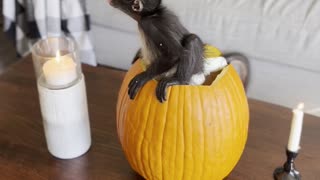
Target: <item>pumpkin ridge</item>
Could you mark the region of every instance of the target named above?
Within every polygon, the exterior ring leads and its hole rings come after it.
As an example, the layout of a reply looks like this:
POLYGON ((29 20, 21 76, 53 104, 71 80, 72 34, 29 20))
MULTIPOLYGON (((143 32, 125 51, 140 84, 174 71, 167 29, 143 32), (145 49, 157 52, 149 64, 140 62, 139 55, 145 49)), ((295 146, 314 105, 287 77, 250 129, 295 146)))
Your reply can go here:
MULTIPOLYGON (((201 118, 201 131, 203 134, 202 152, 203 157, 202 158, 202 167, 206 166, 205 165, 204 157, 206 144, 205 145, 206 139, 206 134, 204 132, 204 120, 202 119, 207 119, 207 116, 205 112, 204 114, 204 118, 201 118)), ((206 109, 203 106, 203 104, 201 102, 204 102, 204 99, 202 93, 201 94, 199 88, 198 91, 200 93, 198 93, 200 96, 200 101, 202 111, 203 110, 206 109)), ((203 175, 203 170, 204 169, 200 168, 200 179, 202 179, 203 175)))
MULTIPOLYGON (((236 105, 242 107, 241 104, 242 99, 240 95, 240 91, 239 93, 240 89, 239 88, 235 89, 237 88, 230 88, 233 92, 234 95, 235 93, 235 97, 237 100, 235 102, 236 105)), ((237 84, 238 83, 240 82, 236 82, 234 78, 230 75, 228 75, 228 77, 232 83, 232 85, 230 86, 237 87, 238 87, 237 84)), ((239 110, 237 112, 236 110, 237 117, 236 119, 238 120, 243 118, 240 117, 240 110, 239 110)), ((240 124, 241 128, 239 129, 242 129, 242 124, 244 123, 241 123, 237 122, 237 126, 236 126, 237 128, 240 124)))
MULTIPOLYGON (((210 133, 211 136, 216 137, 215 139, 215 143, 216 144, 212 145, 212 151, 217 152, 217 146, 221 146, 221 137, 218 136, 220 132, 218 132, 216 131, 217 127, 218 126, 220 130, 220 122, 215 119, 219 119, 219 113, 220 109, 218 96, 216 95, 218 91, 217 87, 216 86, 213 90, 213 91, 215 94, 213 100, 214 98, 214 109, 212 117, 212 121, 213 121, 215 127, 212 128, 213 132, 210 133)), ((209 179, 212 179, 212 176, 214 176, 215 171, 213 168, 212 171, 208 176, 209 176, 209 179)), ((209 156, 207 152, 205 155, 208 156, 209 156)), ((207 132, 206 135, 208 135, 207 132)), ((211 158, 210 160, 212 161, 211 158)), ((207 168, 206 170, 208 170, 207 168)))
MULTIPOLYGON (((125 122, 127 118, 127 115, 125 113, 123 114, 124 120, 122 122, 122 128, 125 129, 126 128, 125 125, 126 125, 125 122)), ((126 145, 125 138, 126 138, 124 133, 123 132, 121 139, 122 144, 125 145, 126 145)), ((123 110, 124 112, 124 109, 123 110)))
MULTIPOLYGON (((122 96, 121 108, 119 108, 119 117, 124 116, 123 113, 121 113, 123 110, 125 106, 124 105, 125 101, 126 102, 125 96, 122 96)), ((120 124, 118 122, 118 124, 120 128, 120 124)), ((123 119, 121 123, 123 124, 123 119)))
MULTIPOLYGON (((127 119, 127 113, 125 113, 126 108, 127 110, 128 104, 127 104, 121 109, 120 114, 122 114, 123 120, 122 118, 121 125, 119 124, 121 128, 125 128, 125 122, 127 119)), ((122 143, 125 144, 124 142, 125 142, 124 136, 125 136, 123 132, 120 133, 122 133, 121 140, 122 143)), ((126 95, 124 98, 125 103, 126 102, 128 101, 126 95)))
MULTIPOLYGON (((123 96, 121 96, 121 92, 122 86, 118 94, 118 96, 117 109, 116 107, 117 110, 116 119, 120 119, 120 113, 119 109, 122 107, 123 103, 122 104, 123 98, 123 96)), ((119 124, 118 120, 116 124, 117 128, 117 132, 119 135, 119 132, 118 132, 120 128, 119 129, 119 124)))
MULTIPOLYGON (((165 177, 164 170, 165 168, 163 167, 164 165, 163 161, 162 163, 163 159, 163 152, 164 142, 166 141, 164 141, 167 124, 168 118, 168 110, 171 108, 169 108, 171 103, 167 103, 169 104, 166 104, 166 114, 164 115, 165 119, 164 120, 165 122, 163 131, 162 135, 162 139, 161 142, 162 140, 161 152, 161 156, 160 158, 162 166, 161 165, 162 170, 161 168, 162 178, 160 179, 164 179, 165 177)), ((172 100, 168 98, 168 101, 172 100)))
MULTIPOLYGON (((124 146, 128 147, 129 145, 129 136, 125 134, 123 136, 123 146, 124 146)), ((129 132, 131 131, 128 131, 128 125, 130 124, 125 123, 128 122, 128 118, 127 114, 124 114, 125 118, 124 121, 127 121, 124 123, 124 129, 129 132)), ((130 152, 129 153, 127 150, 126 155, 130 162, 130 164, 133 164, 133 159, 130 152)), ((133 166, 133 169, 135 169, 137 168, 133 166)), ((128 101, 128 97, 124 97, 127 99, 128 101)))
MULTIPOLYGON (((247 100, 247 98, 245 98, 241 97, 240 100, 241 98, 240 105, 241 103, 241 107, 247 107, 243 109, 241 113, 241 119, 247 119, 249 122, 250 117, 248 116, 250 116, 249 111, 248 113, 249 108, 247 100), (249 117, 246 117, 247 116, 249 117)), ((247 130, 248 128, 248 124, 246 128, 244 123, 242 125, 242 129, 243 128, 245 127, 247 130)), ((245 131, 243 131, 243 133, 248 133, 245 131)), ((245 91, 244 89, 243 87, 243 91, 245 91)), ((240 93, 239 96, 241 96, 240 93)))
MULTIPOLYGON (((227 142, 233 141, 233 136, 226 135, 229 134, 235 135, 234 134, 231 129, 233 129, 234 125, 233 127, 233 106, 230 104, 229 89, 225 90, 225 87, 220 85, 222 95, 224 98, 226 103, 223 103, 221 100, 220 102, 223 108, 221 108, 220 117, 224 117, 225 114, 229 114, 228 119, 227 117, 224 121, 220 121, 220 134, 222 134, 222 132, 229 132, 227 133, 223 133, 222 138, 224 138, 220 140, 220 144, 222 144, 223 141, 229 141, 227 142)), ((226 153, 230 154, 233 153, 231 149, 232 149, 232 145, 229 143, 225 145, 225 149, 224 151, 220 151, 221 154, 224 158, 224 163, 227 163, 228 161, 228 157, 226 161, 226 159, 224 155, 226 153)), ((226 171, 226 166, 222 166, 221 170, 218 172, 220 178, 220 174, 225 173, 226 171)), ((226 78, 225 76, 222 78, 226 78)), ((224 80, 227 81, 227 79, 224 80)))
MULTIPOLYGON (((238 87, 238 91, 236 95, 238 96, 239 100, 240 106, 244 108, 240 109, 245 113, 241 113, 242 116, 240 117, 242 120, 243 121, 247 121, 241 123, 241 128, 239 129, 243 130, 241 132, 242 137, 246 137, 244 138, 246 139, 248 135, 248 131, 244 131, 243 128, 244 130, 244 125, 247 124, 247 126, 245 128, 248 129, 249 123, 249 115, 250 115, 248 111, 249 109, 247 100, 246 96, 241 96, 241 94, 245 94, 245 91, 243 86, 239 86, 241 87, 238 87)), ((239 84, 243 84, 242 83, 240 79, 241 78, 233 78, 234 84, 236 84, 238 83, 234 81, 237 80, 239 84)), ((246 143, 245 141, 242 146, 242 154, 246 143)), ((235 68, 234 70, 233 68, 233 73, 236 74, 235 68)), ((241 157, 237 158, 240 159, 240 158, 241 157)), ((234 76, 237 77, 239 76, 234 76)), ((239 111, 238 113, 240 113, 239 111)))
MULTIPOLYGON (((119 135, 120 131, 119 133, 120 127, 120 123, 123 124, 123 119, 125 118, 120 118, 125 114, 121 113, 123 110, 125 106, 124 105, 125 100, 125 96, 121 95, 124 93, 125 94, 124 92, 126 88, 124 87, 126 86, 121 86, 120 91, 118 95, 119 98, 120 96, 120 102, 118 99, 117 106, 117 119, 119 118, 121 119, 121 123, 120 121, 117 121, 117 131, 119 135)), ((120 142, 122 142, 121 138, 119 137, 120 142)), ((125 78, 126 80, 126 77, 125 78)))
MULTIPOLYGON (((219 126, 217 127, 219 128, 215 127, 212 135, 213 136, 218 138, 215 138, 215 144, 213 146, 214 149, 212 150, 215 151, 217 153, 221 153, 216 148, 221 146, 221 138, 223 137, 218 135, 221 134, 221 122, 216 120, 215 123, 217 124, 214 126, 219 126), (218 129, 219 131, 216 130, 218 129)), ((220 112, 221 114, 220 98, 219 100, 218 96, 215 96, 215 100, 216 110, 214 115, 214 119, 219 119, 220 116, 221 118, 220 112)), ((213 177, 216 172, 215 171, 213 168, 211 173, 209 173, 209 179, 212 179, 212 175, 213 177)), ((215 90, 216 94, 219 90, 220 91, 217 86, 213 86, 215 90)))
MULTIPOLYGON (((134 116, 130 116, 128 121, 127 124, 130 128, 130 136, 126 137, 128 138, 128 141, 127 146, 132 148, 134 144, 135 139, 132 135, 136 134, 137 131, 133 122, 131 121, 135 121, 136 117, 137 109, 133 108, 132 107, 134 116)), ((136 155, 135 150, 132 150, 128 153, 130 153, 131 160, 133 164, 134 169, 139 169, 137 160, 136 159, 136 155)), ((130 102, 130 106, 132 106, 132 104, 134 103, 130 102)), ((128 100, 130 101, 129 98, 128 100)))
MULTIPOLYGON (((132 137, 131 135, 132 140, 130 141, 135 141, 136 138, 134 138, 139 136, 138 132, 139 134, 138 128, 140 124, 140 120, 139 122, 140 116, 140 111, 139 113, 138 109, 135 109, 133 120, 134 118, 135 120, 136 127, 134 127, 135 131, 134 132, 132 137), (139 120, 136 120, 137 119, 139 120)), ((138 150, 137 149, 138 147, 137 146, 133 146, 134 150, 133 149, 134 155, 134 161, 136 162, 134 162, 137 169, 141 169, 140 164, 140 162, 136 160, 138 159, 136 158, 140 158, 139 157, 137 154, 138 150)), ((137 102, 137 106, 139 106, 139 102, 137 102)), ((134 122, 130 121, 131 124, 134 122)))
MULTIPOLYGON (((191 147, 190 151, 192 163, 190 163, 192 168, 191 168, 190 172, 191 176, 191 180, 193 179, 193 176, 195 172, 194 169, 195 162, 194 153, 195 152, 194 145, 193 128, 194 127, 193 120, 195 120, 192 116, 192 111, 194 110, 190 109, 189 110, 188 104, 189 106, 190 101, 187 101, 186 103, 186 98, 185 98, 184 103, 184 107, 183 107, 186 112, 191 111, 190 114, 191 116, 185 117, 185 120, 186 118, 188 124, 190 124, 190 128, 191 126, 189 133, 190 131, 190 140, 189 144, 191 144, 190 149, 191 147)), ((194 100, 193 96, 188 96, 186 95, 189 91, 184 90, 184 95, 182 96, 189 98, 193 104, 195 103, 194 100)), ((184 113, 185 116, 189 114, 185 113, 184 113)), ((193 95, 192 92, 191 93, 190 91, 191 95, 193 95)), ((194 88, 197 89, 199 88, 194 88)))
MULTIPOLYGON (((123 105, 122 100, 123 99, 122 96, 118 95, 119 98, 122 98, 118 100, 117 105, 117 110, 116 119, 121 119, 120 116, 120 110, 123 105)), ((116 122, 117 134, 119 134, 119 132, 120 126, 119 128, 120 121, 118 121, 116 122)), ((119 141, 121 141, 119 135, 118 137, 119 141)), ((121 90, 120 91, 121 93, 121 90)))
MULTIPOLYGON (((128 132, 130 132, 131 135, 134 131, 132 130, 134 130, 133 125, 130 120, 131 120, 131 118, 128 122, 127 124, 126 122, 126 128, 128 132)), ((138 169, 135 161, 135 158, 131 158, 134 157, 134 152, 131 151, 129 152, 130 158, 134 168, 132 169, 138 169)), ((131 139, 132 137, 128 135, 126 135, 126 143, 128 147, 131 147, 131 142, 132 144, 131 139)))
MULTIPOLYGON (((228 114, 230 115, 228 121, 229 122, 224 121, 222 126, 226 128, 228 132, 233 130, 231 129, 235 129, 236 125, 235 124, 238 119, 235 117, 234 112, 234 105, 230 103, 232 101, 233 97, 231 97, 230 92, 231 92, 233 88, 230 88, 230 86, 226 86, 224 87, 223 88, 224 96, 226 99, 226 108, 224 108, 225 113, 223 114, 228 114)), ((228 137, 235 143, 239 143, 235 141, 235 137, 233 136, 234 137, 228 137)), ((230 85, 229 82, 230 82, 229 75, 227 75, 226 78, 226 79, 228 82, 229 80, 228 85, 230 85)), ((225 169, 228 167, 224 167, 223 170, 223 172, 228 172, 228 169, 225 169)), ((229 149, 233 147, 232 146, 232 144, 231 147, 230 147, 226 149, 229 151, 231 150, 229 149)), ((234 136, 234 131, 233 134, 234 136)))
MULTIPOLYGON (((198 146, 197 148, 197 136, 195 132, 194 134, 194 129, 198 129, 199 127, 199 119, 202 119, 202 117, 197 117, 196 119, 193 115, 193 113, 194 111, 199 112, 199 106, 202 107, 202 103, 199 104, 200 94, 196 93, 199 91, 199 87, 195 88, 195 93, 187 91, 188 95, 184 95, 187 97, 194 97, 194 94, 198 94, 199 98, 191 98, 191 103, 197 108, 189 108, 189 106, 185 107, 187 106, 184 107, 185 109, 190 111, 190 115, 188 118, 188 119, 190 122, 191 128, 190 132, 191 136, 191 140, 190 140, 192 147, 191 145, 192 164, 191 179, 195 179, 194 176, 197 175, 197 164, 198 162, 196 158, 195 160, 194 154, 197 154, 198 146), (190 92, 191 94, 191 95, 189 94, 190 92), (194 137, 195 135, 196 137, 194 137)), ((189 105, 190 102, 186 103, 189 105)), ((199 116, 201 116, 200 114, 199 116)))
MULTIPOLYGON (((133 163, 134 163, 133 165, 137 167, 135 168, 142 170, 141 166, 141 162, 139 161, 141 154, 139 154, 139 147, 138 147, 136 142, 139 141, 141 134, 140 136, 139 128, 141 125, 141 123, 139 119, 141 119, 141 111, 137 108, 131 108, 134 109, 133 114, 130 118, 130 124, 134 124, 137 126, 133 126, 135 131, 134 132, 130 134, 131 140, 130 149, 132 148, 133 163)), ((141 101, 137 101, 139 102, 130 99, 129 101, 131 101, 131 107, 139 107, 143 104, 141 101)), ((144 97, 143 102, 145 99, 144 97)), ((129 122, 128 123, 129 125, 129 122)))
POLYGON ((163 121, 163 117, 164 111, 163 113, 164 108, 162 107, 166 107, 166 104, 165 103, 161 104, 161 103, 154 104, 154 105, 157 112, 153 121, 152 139, 151 140, 152 144, 150 144, 152 148, 151 147, 151 152, 156 159, 156 160, 157 161, 153 160, 153 168, 157 170, 157 178, 160 179, 165 179, 163 178, 162 167, 163 162, 162 157, 162 149, 163 139, 158 139, 162 137, 162 132, 161 134, 162 129, 164 129, 164 126, 166 122, 167 121, 163 121), (160 147, 160 151, 159 149, 158 147, 160 147), (161 143, 161 147, 160 145, 161 143))
MULTIPOLYGON (((156 102, 158 103, 152 105, 156 108, 152 108, 155 109, 155 113, 154 113, 152 118, 148 118, 148 119, 153 119, 151 121, 149 120, 147 121, 152 123, 152 129, 149 131, 151 131, 151 135, 148 146, 148 150, 149 156, 154 154, 153 151, 154 146, 151 143, 153 139, 155 132, 155 125, 154 121, 159 119, 156 118, 159 117, 159 110, 158 106, 159 102, 156 102)), ((149 165, 151 169, 155 172, 157 172, 156 170, 157 168, 154 162, 153 163, 151 158, 149 158, 149 165)), ((158 173, 156 176, 156 179, 158 179, 158 173)), ((155 179, 154 176, 153 179, 155 179)), ((153 157, 155 156, 150 156, 153 157)))
MULTIPOLYGON (((236 110, 235 107, 238 106, 234 103, 232 103, 236 97, 235 97, 230 93, 234 92, 235 88, 231 88, 234 86, 229 86, 233 84, 232 79, 233 78, 229 75, 231 74, 229 73, 225 75, 226 87, 225 85, 222 89, 223 94, 226 99, 226 108, 224 108, 225 113, 223 114, 228 114, 230 115, 227 123, 225 120, 223 123, 223 127, 225 127, 225 130, 229 132, 231 134, 233 134, 234 135, 229 137, 232 142, 235 142, 232 144, 227 145, 229 146, 228 151, 230 151, 232 154, 231 148, 233 147, 234 143, 238 143, 236 140, 238 136, 238 134, 236 138, 235 136, 235 132, 232 132, 233 129, 235 129, 237 122, 238 119, 237 118, 235 115, 234 111, 236 110)), ((228 168, 229 167, 223 167, 223 172, 227 173, 229 171, 228 168)), ((232 68, 231 65, 229 70, 232 71, 232 68)), ((232 155, 231 157, 234 159, 234 158, 232 155)), ((239 133, 237 132, 236 132, 237 134, 239 133)))
MULTIPOLYGON (((180 180, 184 180, 185 170, 185 160, 186 146, 185 148, 186 141, 186 137, 185 133, 186 131, 185 127, 184 116, 185 111, 184 109, 179 111, 182 112, 182 116, 181 121, 183 122, 182 126, 183 124, 183 134, 182 132, 183 136, 183 160, 182 158, 183 163, 182 174, 182 179, 180 180)), ((184 99, 184 97, 182 101, 181 99, 181 95, 182 93, 180 91, 185 89, 179 89, 179 103, 180 101, 183 105, 183 106, 180 106, 180 102, 178 108, 179 107, 183 107, 184 106, 184 99)))
MULTIPOLYGON (((193 125, 193 119, 189 117, 184 117, 183 120, 186 119, 188 119, 187 124, 189 124, 190 128, 190 139, 188 144, 190 144, 190 151, 191 159, 192 163, 190 163, 191 173, 190 171, 191 176, 191 180, 192 180, 192 174, 194 174, 194 149, 193 145, 194 141, 193 136, 193 127, 192 129, 193 125)), ((183 99, 184 97, 184 104, 183 108, 184 110, 184 116, 186 115, 185 111, 188 111, 187 107, 186 98, 185 100, 186 95, 184 94, 186 94, 186 90, 184 88, 183 99)))
MULTIPOLYGON (((230 80, 232 84, 232 87, 237 87, 238 87, 237 91, 236 92, 234 91, 235 93, 236 98, 237 96, 237 102, 241 102, 241 98, 242 99, 240 95, 240 89, 237 85, 239 82, 235 82, 235 80, 234 76, 231 75, 231 74, 227 74, 229 75, 227 76, 230 80)), ((232 67, 231 70, 231 71, 233 74, 236 73, 233 66, 230 67, 232 67)), ((233 89, 235 88, 233 88, 231 88, 233 89)), ((244 92, 244 89, 243 90, 244 92)))
MULTIPOLYGON (((242 83, 239 78, 238 80, 236 75, 235 77, 236 72, 233 67, 232 65, 231 72, 226 78, 228 78, 230 82, 229 86, 230 91, 232 91, 229 95, 233 94, 235 100, 232 101, 235 103, 235 106, 242 107, 241 102, 243 98, 241 98, 241 94, 244 93, 244 90, 242 86, 237 86, 237 84, 242 84, 242 83), (232 87, 238 87, 236 88, 230 88, 232 87)), ((239 130, 240 130, 237 135, 242 137, 246 137, 243 132, 242 130, 244 122, 241 122, 247 118, 243 118, 239 115, 240 111, 243 111, 244 109, 245 108, 240 108, 235 112, 238 114, 236 118, 234 118, 235 123, 236 123, 235 127, 240 127, 239 130)), ((235 166, 239 160, 241 156, 237 157, 238 156, 234 156, 234 161, 232 162, 235 162, 234 165, 235 166)), ((244 147, 243 145, 243 147, 238 149, 237 151, 239 151, 239 154, 242 154, 244 147)), ((242 142, 237 142, 238 145, 237 146, 241 147, 242 145, 240 144, 246 144, 242 142)), ((230 171, 229 169, 228 171, 230 171)))
MULTIPOLYGON (((230 82, 229 89, 233 92, 228 94, 234 94, 234 98, 237 100, 234 100, 234 104, 235 102, 236 106, 238 106, 242 107, 242 102, 241 104, 243 98, 241 98, 240 93, 241 95, 240 91, 241 91, 240 87, 237 86, 237 84, 241 82, 237 81, 239 82, 234 81, 236 80, 230 73, 227 77, 229 80, 230 82), (230 88, 231 87, 239 87, 237 88, 230 88)), ((239 117, 240 111, 241 110, 242 112, 242 108, 240 110, 239 108, 237 112, 236 110, 237 118, 234 119, 237 120, 242 119, 240 115, 239 117)), ((240 126, 240 129, 244 128, 243 127, 243 123, 241 123, 237 122, 237 126, 235 127, 240 126)), ((236 73, 234 69, 233 70, 233 66, 231 69, 232 73, 236 73)), ((241 131, 240 135, 242 136, 243 133, 241 131)))
MULTIPOLYGON (((148 124, 148 120, 152 118, 145 118, 143 119, 147 119, 146 120, 141 130, 142 133, 143 131, 143 140, 141 141, 140 148, 141 160, 143 168, 144 173, 143 175, 148 177, 143 177, 148 179, 149 177, 149 172, 151 172, 150 167, 148 168, 145 166, 149 166, 144 163, 147 161, 148 163, 149 161, 149 154, 145 152, 146 146, 145 140, 146 134, 146 129, 148 124), (146 161, 145 161, 143 160, 144 155, 148 157, 146 157, 146 161)), ((152 96, 147 96, 149 100, 149 106, 151 106, 152 98, 152 96)), ((149 117, 151 112, 150 107, 147 112, 147 117, 149 117)))
MULTIPOLYGON (((136 153, 139 154, 139 157, 136 158, 141 160, 140 161, 138 164, 140 170, 142 174, 143 174, 148 177, 148 176, 145 169, 143 162, 142 146, 142 139, 140 143, 139 141, 139 145, 136 146, 136 153)), ((151 99, 146 96, 145 101, 141 101, 141 103, 146 101, 150 103, 147 103, 149 106, 151 102, 151 99)), ((137 122, 137 126, 138 128, 141 127, 143 122, 140 122, 144 120, 140 120, 137 122)), ((143 111, 140 111, 138 114, 138 119, 142 119, 141 116, 143 116, 143 111)), ((139 138, 139 140, 140 142, 140 138, 141 134, 139 134, 137 138, 139 138)), ((148 115, 150 110, 149 109, 148 110, 147 109, 148 115)), ((140 107, 139 105, 138 103, 138 107, 140 107)))
MULTIPOLYGON (((153 108, 151 109, 155 109, 155 110, 151 117, 147 118, 148 120, 148 122, 146 128, 149 127, 151 128, 149 130, 151 133, 150 137, 151 139, 146 138, 147 136, 144 138, 147 140, 148 144, 147 148, 148 154, 148 165, 151 172, 153 171, 155 172, 157 171, 154 171, 153 163, 151 158, 152 152, 151 153, 152 146, 151 144, 153 135, 154 133, 154 124, 153 122, 151 127, 150 125, 152 124, 149 124, 152 120, 156 118, 158 108, 154 108, 154 105, 154 104, 151 105, 153 108)), ((157 174, 151 174, 152 178, 152 180, 154 179, 158 179, 157 176, 157 174)), ((145 129, 144 131, 146 131, 145 129)))
MULTIPOLYGON (((133 108, 134 112, 134 116, 131 116, 130 119, 127 124, 130 125, 130 126, 132 130, 131 136, 129 136, 130 140, 129 139, 130 144, 129 146, 134 148, 134 150, 132 150, 131 156, 135 157, 133 159, 132 157, 133 166, 135 166, 135 169, 140 169, 140 163, 141 162, 137 161, 137 146, 134 145, 136 140, 137 134, 138 132, 139 122, 136 120, 140 118, 140 113, 138 109, 137 108, 133 108), (135 124, 137 125, 135 127, 134 123, 135 124), (138 123, 135 123, 136 121, 138 123)), ((131 107, 133 103, 138 106, 139 106, 139 102, 132 102, 131 105, 131 107)))
MULTIPOLYGON (((174 161, 173 165, 174 163, 174 167, 176 167, 178 150, 178 145, 177 141, 179 141, 179 131, 177 130, 176 133, 176 139, 175 143, 176 141, 175 145, 176 143, 175 148, 174 161)), ((182 121, 177 121, 176 119, 175 123, 176 121, 176 129, 177 129, 181 128, 180 127, 180 122, 182 121)), ((177 171, 173 171, 173 177, 177 177, 176 172, 177 171)), ((176 99, 179 99, 178 95, 177 97, 176 95, 176 99)), ((174 89, 171 90, 174 91, 174 89)), ((178 105, 177 105, 178 107, 180 106, 178 105)))
MULTIPOLYGON (((230 84, 229 82, 228 86, 223 87, 224 96, 226 97, 227 101, 226 100, 227 104, 227 108, 225 108, 229 113, 227 114, 230 114, 230 122, 227 123, 230 123, 229 128, 231 125, 233 130, 234 124, 234 120, 235 122, 236 118, 234 114, 234 109, 235 111, 233 104, 231 102, 233 98, 234 97, 231 97, 230 93, 233 92, 234 88, 231 88, 230 84)), ((232 83, 232 79, 228 74, 226 77, 226 81, 227 80, 232 83)))

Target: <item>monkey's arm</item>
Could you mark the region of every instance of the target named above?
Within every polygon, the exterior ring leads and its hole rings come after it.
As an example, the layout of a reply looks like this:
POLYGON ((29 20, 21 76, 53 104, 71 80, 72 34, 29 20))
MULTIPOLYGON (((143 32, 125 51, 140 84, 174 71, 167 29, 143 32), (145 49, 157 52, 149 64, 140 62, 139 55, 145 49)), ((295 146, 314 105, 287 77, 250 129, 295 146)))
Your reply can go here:
POLYGON ((171 86, 176 85, 185 85, 190 83, 191 77, 195 74, 203 71, 203 49, 204 45, 199 37, 193 34, 186 34, 185 36, 181 37, 174 33, 173 32, 178 29, 183 29, 177 22, 176 26, 178 27, 167 26, 158 19, 148 19, 141 24, 143 29, 146 34, 147 38, 151 39, 158 47, 162 56, 167 57, 166 59, 160 59, 156 61, 161 61, 162 64, 156 66, 167 66, 168 68, 163 69, 162 73, 167 71, 176 65, 177 70, 174 76, 161 79, 157 87, 156 91, 156 95, 159 101, 162 102, 166 100, 166 89, 171 86), (178 56, 177 58, 173 58, 174 56, 178 56))
MULTIPOLYGON (((134 99, 138 92, 146 83, 154 78, 159 75, 170 70, 173 66, 173 65, 165 63, 166 61, 169 57, 165 56, 161 56, 163 57, 159 57, 156 62, 151 63, 149 67, 143 72, 134 77, 130 82, 128 88, 129 88, 128 93, 130 99, 134 99)), ((173 63, 176 60, 172 60, 173 63)))
POLYGON ((134 99, 136 95, 140 88, 144 85, 150 80, 161 74, 170 70, 176 64, 179 59, 179 54, 184 50, 177 38, 169 36, 171 35, 168 32, 168 27, 160 27, 164 24, 153 18, 146 18, 140 22, 140 26, 145 34, 145 38, 153 44, 152 46, 154 51, 149 52, 152 53, 157 52, 156 59, 154 59, 145 72, 140 73, 134 78, 133 78, 129 84, 129 88, 128 93, 131 99, 134 99))
POLYGON ((162 102, 166 100, 166 89, 171 86, 176 85, 188 85, 193 75, 199 73, 203 71, 203 52, 204 54, 203 44, 201 40, 198 36, 193 34, 188 34, 190 35, 187 35, 183 38, 182 43, 184 50, 180 57, 180 61, 178 61, 176 74, 173 77, 167 78, 162 79, 158 84, 156 91, 157 98, 158 98, 160 102, 162 102))

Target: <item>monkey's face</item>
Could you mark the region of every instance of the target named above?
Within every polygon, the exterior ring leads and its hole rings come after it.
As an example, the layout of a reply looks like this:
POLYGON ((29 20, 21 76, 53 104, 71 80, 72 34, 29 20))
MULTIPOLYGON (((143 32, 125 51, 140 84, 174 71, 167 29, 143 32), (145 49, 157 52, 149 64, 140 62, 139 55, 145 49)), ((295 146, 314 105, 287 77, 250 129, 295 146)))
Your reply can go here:
POLYGON ((157 9, 160 5, 161 4, 161 0, 108 0, 110 5, 114 7, 119 9, 130 16, 136 19, 136 18, 144 15, 145 14, 151 13, 157 9))

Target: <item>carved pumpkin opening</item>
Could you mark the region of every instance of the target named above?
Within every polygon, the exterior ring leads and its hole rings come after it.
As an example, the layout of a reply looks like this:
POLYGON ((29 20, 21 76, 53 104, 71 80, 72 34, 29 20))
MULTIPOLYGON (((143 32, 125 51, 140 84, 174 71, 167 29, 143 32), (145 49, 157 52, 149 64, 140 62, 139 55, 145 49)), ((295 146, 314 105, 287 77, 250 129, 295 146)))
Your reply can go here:
MULTIPOLYGON (((205 82, 201 85, 191 85, 194 86, 210 86, 214 84, 214 82, 218 80, 220 75, 221 77, 229 66, 228 64, 226 67, 225 67, 221 70, 214 72, 213 71, 210 75, 206 76, 206 78, 205 82)), ((139 60, 136 62, 141 62, 143 69, 144 72, 145 70, 145 69, 141 60, 139 60)), ((154 82, 158 83, 158 80, 157 79, 153 79, 154 82)), ((177 86, 190 86, 188 85, 174 85, 177 86)))
POLYGON ((209 75, 206 77, 206 80, 202 86, 211 86, 217 78, 222 72, 224 70, 219 70, 221 71, 213 72, 209 75))
MULTIPOLYGON (((216 63, 221 64, 221 62, 217 62, 211 58, 215 58, 222 57, 222 53, 215 47, 209 45, 205 45, 204 49, 205 49, 204 53, 205 61, 211 61, 210 65, 208 66, 212 66, 212 64, 213 64, 217 65, 216 63)), ((220 70, 212 72, 208 75, 204 78, 206 78, 204 83, 200 85, 191 85, 194 86, 210 86, 215 82, 218 77, 218 76, 222 75, 223 71, 230 65, 228 64, 223 65, 218 65, 218 67, 220 66, 220 70)), ((140 59, 135 62, 138 62, 142 70, 141 72, 146 70, 147 65, 143 59, 140 59)), ((162 79, 160 78, 156 78, 152 80, 156 83, 158 83, 159 79, 162 79)), ((189 86, 187 85, 180 85, 183 86, 189 86)), ((177 84, 176 86, 178 86, 177 84)))

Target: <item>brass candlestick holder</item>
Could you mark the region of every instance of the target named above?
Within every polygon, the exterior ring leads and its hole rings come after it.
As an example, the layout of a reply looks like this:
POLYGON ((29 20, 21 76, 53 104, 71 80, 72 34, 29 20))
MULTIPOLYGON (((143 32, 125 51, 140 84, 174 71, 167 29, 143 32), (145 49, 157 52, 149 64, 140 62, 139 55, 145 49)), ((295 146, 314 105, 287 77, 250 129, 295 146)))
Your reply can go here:
POLYGON ((283 166, 284 167, 277 168, 274 172, 273 177, 274 175, 274 180, 301 180, 301 176, 299 172, 295 169, 295 166, 294 162, 297 156, 298 156, 298 152, 292 152, 288 149, 286 150, 287 160, 283 166))

